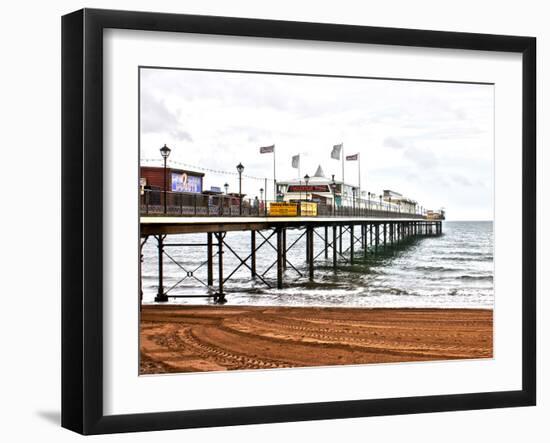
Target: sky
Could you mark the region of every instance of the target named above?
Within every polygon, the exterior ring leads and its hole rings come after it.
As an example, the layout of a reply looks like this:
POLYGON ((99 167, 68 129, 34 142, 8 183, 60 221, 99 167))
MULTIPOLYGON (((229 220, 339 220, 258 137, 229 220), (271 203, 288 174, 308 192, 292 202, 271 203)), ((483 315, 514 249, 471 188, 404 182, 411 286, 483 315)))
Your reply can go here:
MULTIPOLYGON (((173 167, 205 172, 204 189, 229 183, 229 192, 238 192, 237 163, 244 164, 243 193, 253 198, 264 185, 264 178, 268 179, 268 199, 272 199, 273 155, 259 153, 259 147, 275 144, 277 180, 297 179, 306 174, 312 176, 320 164, 328 178, 332 174, 341 179, 341 162, 330 158, 333 145, 343 143, 345 155, 359 153, 361 160, 361 189, 379 195, 383 189, 391 189, 417 201, 425 208, 434 209, 445 208, 448 220, 493 220, 494 89, 492 85, 464 84, 266 74, 238 73, 142 68, 140 72, 140 160, 142 165, 161 165, 160 148, 165 144, 172 149, 168 162, 173 167), (300 153, 301 170, 291 168, 291 157, 300 153)), ((348 161, 345 165, 345 182, 358 185, 358 162, 348 161)))

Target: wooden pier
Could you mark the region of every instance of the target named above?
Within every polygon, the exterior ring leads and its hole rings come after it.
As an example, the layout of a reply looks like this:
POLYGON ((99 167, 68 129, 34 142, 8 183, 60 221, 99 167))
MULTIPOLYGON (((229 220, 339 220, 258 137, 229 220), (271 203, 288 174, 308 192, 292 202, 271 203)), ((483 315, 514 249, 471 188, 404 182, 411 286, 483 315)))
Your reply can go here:
POLYGON ((360 217, 354 216, 332 217, 196 217, 142 216, 140 222, 141 248, 151 236, 156 240, 158 251, 158 290, 155 302, 167 302, 169 298, 192 297, 210 297, 219 302, 226 301, 225 283, 241 268, 248 268, 250 276, 270 289, 274 281, 265 275, 273 269, 276 274, 276 288, 282 289, 285 283, 284 278, 285 270, 290 268, 301 277, 306 277, 313 282, 315 278, 315 261, 322 256, 327 261, 331 255, 333 268, 343 264, 352 264, 361 255, 365 258, 370 254, 384 253, 409 239, 442 235, 442 220, 429 220, 415 215, 395 214, 395 217, 360 217), (167 251, 175 247, 205 247, 205 260, 197 269, 188 269, 182 264, 177 262, 167 251), (240 256, 225 240, 227 232, 250 231, 250 251, 246 257, 240 256), (181 268, 183 277, 177 284, 166 290, 164 283, 164 261, 165 257, 181 268), (170 291, 186 278, 193 279, 207 290, 204 294, 186 295, 171 294, 170 291), (307 272, 305 276, 295 265, 288 260, 287 253, 300 241, 305 241, 305 258, 307 272), (276 250, 276 259, 268 268, 260 271, 257 267, 256 255, 264 246, 276 250), (205 243, 170 243, 169 236, 179 234, 194 234, 205 233, 205 243), (228 272, 224 267, 223 255, 229 252, 238 259, 238 265, 228 272), (299 231, 299 236, 287 246, 287 233, 289 229, 299 231), (196 273, 204 265, 208 271, 206 281, 199 278, 196 273), (316 236, 322 240, 322 249, 316 252, 314 240, 316 236), (214 263, 215 256, 218 270, 215 278, 214 263), (343 240, 348 237, 346 250, 343 240))

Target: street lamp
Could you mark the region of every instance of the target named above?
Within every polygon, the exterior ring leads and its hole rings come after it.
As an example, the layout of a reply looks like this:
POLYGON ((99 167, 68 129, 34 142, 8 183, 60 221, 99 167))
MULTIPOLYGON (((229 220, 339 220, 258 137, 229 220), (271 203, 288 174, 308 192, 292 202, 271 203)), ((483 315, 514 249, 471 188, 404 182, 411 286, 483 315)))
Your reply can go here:
POLYGON ((333 173, 332 176, 332 182, 330 183, 330 187, 333 193, 333 215, 335 215, 336 205, 336 187, 335 178, 334 180, 335 175, 333 173))
POLYGON ((227 183, 226 183, 223 185, 225 189, 225 193, 227 196, 228 192, 229 184, 227 183))
POLYGON ((352 187, 353 205, 352 204, 353 210, 353 215, 355 215, 355 209, 356 195, 357 189, 356 187, 352 187))
POLYGON ((262 188, 260 188, 260 200, 263 201, 263 195, 264 189, 262 188))
POLYGON ((161 156, 163 157, 164 163, 163 173, 164 179, 164 189, 163 193, 164 199, 164 214, 168 213, 167 212, 167 199, 166 201, 167 193, 167 180, 166 175, 167 163, 167 159, 171 153, 171 149, 166 146, 166 143, 160 150, 161 156))
POLYGON ((240 163, 236 166, 239 176, 239 214, 242 215, 242 173, 244 170, 244 166, 240 163))
POLYGON ((307 188, 309 183, 310 177, 307 173, 304 177, 305 184, 306 188, 306 202, 308 199, 308 193, 307 188))
POLYGON ((370 205, 371 193, 369 190, 368 195, 368 200, 367 207, 370 212, 370 205))

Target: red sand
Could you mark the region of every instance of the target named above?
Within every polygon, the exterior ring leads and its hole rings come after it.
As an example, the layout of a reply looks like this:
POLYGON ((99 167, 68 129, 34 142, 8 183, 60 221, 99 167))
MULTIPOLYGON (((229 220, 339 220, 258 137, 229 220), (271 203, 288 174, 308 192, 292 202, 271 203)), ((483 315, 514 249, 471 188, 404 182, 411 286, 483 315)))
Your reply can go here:
POLYGON ((493 354, 493 310, 463 309, 385 309, 207 306, 143 306, 141 322, 141 374, 295 367, 458 359, 491 358, 493 354))

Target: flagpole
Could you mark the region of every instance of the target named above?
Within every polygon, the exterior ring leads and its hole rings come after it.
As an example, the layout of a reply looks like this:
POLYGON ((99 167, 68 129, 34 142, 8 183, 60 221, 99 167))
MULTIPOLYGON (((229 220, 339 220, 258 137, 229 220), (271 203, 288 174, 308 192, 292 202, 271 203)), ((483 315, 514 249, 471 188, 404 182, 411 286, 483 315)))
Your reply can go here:
POLYGON ((342 153, 341 151, 342 157, 342 182, 341 193, 341 197, 343 197, 343 193, 344 175, 344 164, 345 160, 344 147, 343 142, 341 145, 342 149, 342 153))
POLYGON ((275 152, 275 146, 273 149, 273 167, 274 193, 274 199, 272 200, 276 201, 277 199, 277 195, 276 187, 277 189, 276 175, 276 171, 275 152))
POLYGON ((360 166, 361 160, 360 153, 358 153, 358 179, 359 197, 359 207, 360 209, 361 195, 361 171, 360 166))
MULTIPOLYGON (((298 157, 298 165, 299 177, 300 191, 299 196, 300 202, 302 198, 301 193, 301 166, 300 157, 298 157)), ((298 155, 300 155, 299 153, 298 155)))

